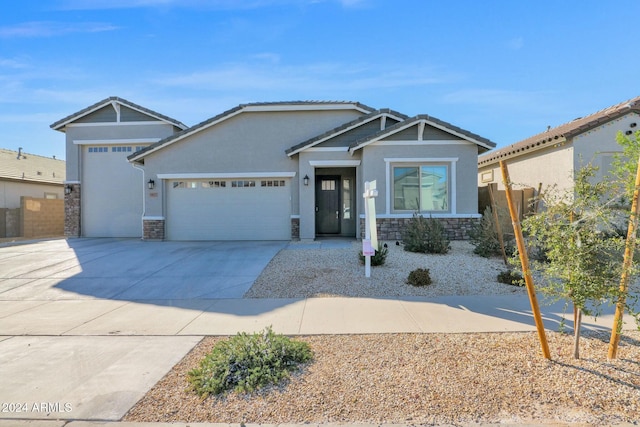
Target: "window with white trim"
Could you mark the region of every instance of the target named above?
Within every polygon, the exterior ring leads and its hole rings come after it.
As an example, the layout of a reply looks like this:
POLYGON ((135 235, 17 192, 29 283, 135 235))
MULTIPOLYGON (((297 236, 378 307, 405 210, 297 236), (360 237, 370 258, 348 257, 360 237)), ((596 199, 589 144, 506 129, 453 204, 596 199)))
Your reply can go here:
POLYGON ((393 210, 397 212, 417 211, 424 212, 450 212, 450 165, 445 163, 430 163, 411 165, 405 164, 392 166, 393 192, 393 210))

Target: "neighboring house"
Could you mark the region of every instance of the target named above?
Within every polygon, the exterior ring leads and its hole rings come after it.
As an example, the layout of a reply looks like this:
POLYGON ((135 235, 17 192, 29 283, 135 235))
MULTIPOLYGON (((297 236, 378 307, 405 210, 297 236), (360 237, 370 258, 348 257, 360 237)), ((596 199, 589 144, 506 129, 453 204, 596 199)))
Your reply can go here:
POLYGON ((471 223, 477 219, 477 155, 496 146, 493 142, 430 116, 422 115, 411 118, 389 109, 377 110, 356 102, 283 102, 243 104, 182 131, 179 123, 119 98, 109 98, 51 125, 55 129, 67 132, 68 179, 72 180, 73 192, 68 197, 69 236, 141 236, 145 239, 187 240, 272 240, 313 239, 319 236, 361 237, 364 219, 363 191, 365 181, 377 180, 376 208, 381 239, 397 239, 415 210, 442 220, 453 238, 464 238, 471 223), (147 133, 155 128, 140 124, 124 126, 113 118, 96 122, 115 109, 116 105, 153 116, 166 125, 164 139, 147 133), (116 205, 125 212, 131 227, 127 228, 105 213, 106 207, 116 205), (127 177, 115 184, 109 184, 116 170, 127 177), (99 195, 89 184, 101 181, 99 195), (118 157, 118 147, 134 147, 118 157), (125 191, 129 198, 125 201, 120 193, 125 191))
POLYGON ((515 185, 535 188, 556 185, 559 190, 572 190, 574 171, 589 163, 600 168, 595 179, 601 179, 609 173, 614 154, 622 151, 615 139, 618 132, 628 135, 634 134, 640 121, 640 96, 629 100, 548 130, 512 145, 480 155, 478 161, 478 183, 480 187, 496 182, 499 189, 504 189, 499 162, 503 159, 507 165, 511 182, 515 185))
MULTIPOLYGON (((21 230, 21 217, 24 221, 24 216, 20 212, 24 204, 23 198, 46 199, 58 199, 62 201, 64 196, 63 183, 65 179, 65 161, 45 157, 23 152, 21 147, 18 151, 0 149, 0 237, 14 237, 22 235, 25 231, 23 225, 21 230)), ((33 227, 27 227, 27 235, 28 231, 33 227)))

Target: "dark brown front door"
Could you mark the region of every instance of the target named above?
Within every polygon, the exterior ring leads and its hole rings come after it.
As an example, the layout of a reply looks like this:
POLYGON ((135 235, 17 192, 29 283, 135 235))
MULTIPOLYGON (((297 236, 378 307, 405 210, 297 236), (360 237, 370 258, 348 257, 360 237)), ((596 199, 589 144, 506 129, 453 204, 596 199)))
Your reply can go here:
POLYGON ((316 176, 316 234, 340 234, 341 230, 340 197, 340 186, 341 180, 340 176, 316 176))

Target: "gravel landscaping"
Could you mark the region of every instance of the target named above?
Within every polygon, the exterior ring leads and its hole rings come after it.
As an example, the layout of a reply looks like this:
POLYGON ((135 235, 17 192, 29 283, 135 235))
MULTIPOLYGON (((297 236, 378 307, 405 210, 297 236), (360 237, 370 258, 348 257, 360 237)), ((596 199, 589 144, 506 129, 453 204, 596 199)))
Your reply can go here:
MULTIPOLYGON (((640 331, 624 332, 616 360, 607 361, 608 333, 585 332, 581 341, 581 360, 573 359, 573 336, 569 334, 547 332, 552 361, 542 358, 537 333, 433 334, 396 334, 305 336, 296 338, 310 343, 315 359, 284 383, 249 395, 232 394, 202 399, 188 389, 187 372, 198 366, 199 362, 221 337, 206 337, 129 411, 124 420, 145 422, 286 423, 389 423, 413 425, 455 425, 481 423, 535 424, 576 423, 584 425, 613 425, 624 422, 639 423, 640 416, 640 331)), ((364 278, 364 267, 357 262, 359 243, 340 249, 308 249, 308 245, 293 243, 274 258, 244 297, 251 298, 329 297, 334 296, 369 297, 525 294, 526 289, 498 283, 495 276, 506 268, 500 258, 486 259, 473 254, 469 242, 452 242, 452 251, 445 255, 410 254, 390 241, 386 265, 372 268, 372 278, 364 278), (434 284, 424 288, 416 288, 404 283, 409 272, 418 267, 429 268, 434 284)))
POLYGON ((640 332, 624 334, 616 361, 606 361, 608 335, 593 335, 582 338, 581 361, 572 358, 572 336, 555 333, 547 334, 553 362, 541 357, 536 333, 466 334, 403 334, 324 336, 298 337, 310 343, 316 359, 284 384, 249 395, 231 394, 223 398, 210 397, 204 400, 188 390, 187 372, 194 368, 220 337, 207 337, 146 395, 125 417, 125 421, 171 422, 263 423, 404 423, 408 424, 515 423, 579 423, 591 425, 612 425, 623 422, 637 422, 640 418, 640 332))
POLYGON ((358 261, 358 253, 362 246, 360 242, 353 242, 350 248, 334 249, 307 249, 307 245, 294 242, 275 256, 245 295, 246 298, 293 298, 347 296, 352 297, 446 296, 451 295, 499 295, 519 293, 526 294, 526 289, 497 283, 497 274, 507 268, 501 258, 483 258, 473 253, 473 246, 467 241, 452 241, 449 253, 442 255, 431 255, 408 252, 393 242, 387 242, 389 252, 384 265, 373 267, 370 279, 364 276, 364 266, 358 261), (405 283, 409 272, 417 268, 428 268, 433 282, 429 287, 415 287, 405 283))

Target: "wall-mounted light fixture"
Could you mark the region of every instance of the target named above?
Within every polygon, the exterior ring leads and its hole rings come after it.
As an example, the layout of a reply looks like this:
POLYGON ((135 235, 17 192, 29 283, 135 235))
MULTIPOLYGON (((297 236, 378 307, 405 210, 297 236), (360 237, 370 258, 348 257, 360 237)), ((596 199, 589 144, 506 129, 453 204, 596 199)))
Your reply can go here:
POLYGON ((155 181, 151 179, 150 179, 147 184, 149 190, 153 190, 155 186, 155 181))
POLYGON ((303 178, 303 180, 304 186, 308 186, 309 182, 309 178, 308 175, 305 175, 303 178))
POLYGON ((631 129, 632 128, 637 126, 638 125, 634 122, 630 124, 631 129))
POLYGON ((67 195, 71 194, 73 190, 73 189, 71 185, 66 185, 64 188, 64 194, 67 195))

